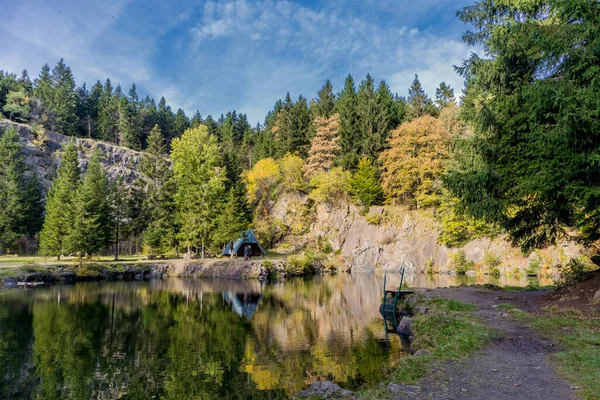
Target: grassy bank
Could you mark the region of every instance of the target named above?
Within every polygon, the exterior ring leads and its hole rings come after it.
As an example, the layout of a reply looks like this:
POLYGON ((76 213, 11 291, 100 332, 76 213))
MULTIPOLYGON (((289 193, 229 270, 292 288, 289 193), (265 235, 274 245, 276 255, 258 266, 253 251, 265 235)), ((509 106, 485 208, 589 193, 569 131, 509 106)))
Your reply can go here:
POLYGON ((597 399, 600 392, 600 314, 592 315, 575 310, 562 310, 554 307, 544 309, 542 313, 536 316, 522 312, 518 313, 517 316, 529 322, 534 329, 542 336, 553 339, 559 344, 559 352, 552 355, 551 359, 559 374, 575 385, 585 399, 597 399))
MULTIPOLYGON (((463 358, 486 346, 491 339, 500 337, 501 333, 485 326, 481 320, 472 316, 472 312, 477 310, 477 307, 454 300, 435 298, 436 299, 421 300, 415 305, 415 309, 427 309, 426 313, 415 316, 412 320, 412 327, 414 340, 412 347, 416 350, 425 349, 428 353, 416 356, 407 356, 403 358, 389 371, 388 380, 392 382, 410 385, 415 383, 433 370, 440 363, 447 360, 463 358)), ((383 388, 373 388, 359 392, 360 398, 371 399, 382 398, 390 394, 383 388)))

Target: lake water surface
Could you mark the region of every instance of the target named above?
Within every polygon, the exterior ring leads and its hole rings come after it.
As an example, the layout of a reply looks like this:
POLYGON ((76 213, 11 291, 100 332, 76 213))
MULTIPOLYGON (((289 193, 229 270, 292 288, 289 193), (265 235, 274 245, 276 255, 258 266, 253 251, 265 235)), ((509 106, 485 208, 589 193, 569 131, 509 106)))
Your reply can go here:
MULTIPOLYGON (((341 274, 267 283, 256 281, 167 279, 147 282, 110 282, 13 289, 0 292, 0 399, 27 398, 60 399, 116 398, 151 399, 286 398, 318 379, 330 379, 349 389, 365 384, 375 384, 382 380, 382 366, 392 365, 403 355, 397 335, 386 335, 378 310, 383 290, 383 276, 376 274, 341 274)), ((411 287, 431 287, 488 282, 488 278, 413 275, 405 279, 411 287)), ((496 284, 527 285, 527 279, 501 279, 491 281, 496 284)), ((399 276, 388 274, 388 287, 399 284, 399 276)))

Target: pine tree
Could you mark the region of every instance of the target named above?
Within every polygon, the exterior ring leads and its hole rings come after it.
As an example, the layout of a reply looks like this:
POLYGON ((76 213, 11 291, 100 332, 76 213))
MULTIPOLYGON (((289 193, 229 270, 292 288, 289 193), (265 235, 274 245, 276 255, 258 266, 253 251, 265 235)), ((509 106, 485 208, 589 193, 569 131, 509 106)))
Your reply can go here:
POLYGON ((313 119, 317 117, 329 118, 335 113, 336 103, 336 99, 335 95, 333 91, 333 86, 329 78, 318 92, 318 96, 311 106, 311 110, 313 119))
POLYGON ((73 230, 73 215, 72 215, 75 198, 80 182, 80 177, 81 173, 79 167, 77 153, 74 142, 70 141, 63 149, 63 155, 57 176, 53 182, 46 201, 45 218, 42 231, 40 235, 40 253, 44 255, 55 256, 59 258, 66 251, 65 238, 73 230))
POLYGON ((168 145, 175 137, 174 122, 174 116, 171 107, 167 105, 164 97, 161 97, 158 105, 157 112, 157 123, 159 126, 161 131, 164 136, 168 145))
POLYGON ((182 135, 184 131, 188 129, 190 126, 190 121, 188 117, 186 116, 184 111, 181 108, 177 110, 177 111, 174 118, 174 123, 173 129, 174 127, 174 133, 175 137, 178 137, 182 135))
POLYGON ((118 104, 115 97, 110 79, 107 79, 104 85, 98 104, 98 113, 97 124, 98 138, 107 141, 114 141, 118 127, 118 104))
POLYGON ((230 188, 227 195, 227 199, 220 211, 215 224, 216 228, 211 239, 218 245, 223 245, 240 237, 248 228, 250 221, 250 217, 246 201, 244 186, 239 185, 230 188))
POLYGON ((334 114, 329 118, 317 117, 314 123, 316 127, 316 134, 311 143, 309 154, 303 169, 304 176, 309 179, 315 174, 329 171, 333 164, 334 159, 338 155, 340 150, 339 141, 339 118, 338 114, 334 114))
POLYGON ((23 190, 24 174, 26 167, 24 162, 24 158, 17 131, 14 127, 9 127, 0 138, 0 254, 5 251, 14 248, 16 241, 23 232, 23 217, 25 213, 24 195, 23 190))
POLYGON ((84 255, 90 255, 96 253, 110 245, 112 237, 112 226, 110 202, 110 187, 108 179, 100 161, 101 151, 97 147, 93 153, 76 194, 75 202, 72 208, 73 227, 64 239, 67 251, 79 254, 80 258, 84 255))
POLYGON ((22 72, 18 82, 20 85, 25 91, 27 95, 31 96, 33 93, 33 84, 26 69, 25 68, 22 72))
POLYGON ((274 138, 276 142, 276 154, 280 157, 288 153, 293 153, 294 149, 293 138, 294 123, 293 110, 294 105, 289 92, 288 92, 284 101, 276 117, 276 120, 271 129, 274 138))
POLYGON ((415 78, 409 89, 409 95, 407 100, 408 104, 407 116, 409 120, 412 120, 428 114, 435 116, 437 115, 437 111, 423 89, 417 75, 415 75, 415 78))
POLYGON ((378 169, 366 158, 363 158, 359 161, 357 170, 349 180, 349 193, 364 206, 369 207, 373 205, 380 204, 383 196, 383 190, 380 182, 378 169))
POLYGON ((134 107, 126 97, 121 97, 118 102, 119 121, 118 126, 120 142, 119 144, 123 144, 132 149, 140 150, 142 145, 141 130, 137 123, 137 114, 134 107))
POLYGON ((148 136, 148 146, 141 161, 141 168, 142 176, 139 183, 140 192, 144 194, 143 205, 143 214, 146 219, 140 222, 140 229, 144 230, 144 243, 150 246, 152 251, 165 247, 176 245, 178 228, 176 220, 173 216, 177 214, 174 197, 176 189, 173 177, 173 172, 165 158, 166 154, 166 149, 163 136, 157 124, 148 136))
POLYGON ((54 85, 51 74, 51 70, 47 63, 42 68, 38 77, 34 81, 34 97, 38 99, 41 104, 37 113, 32 119, 37 123, 41 123, 46 129, 53 129, 55 122, 55 116, 53 111, 54 85))
POLYGON ((448 85, 444 82, 441 82, 439 86, 436 90, 436 105, 440 108, 444 108, 456 103, 456 101, 454 93, 454 89, 448 85))
POLYGON ((69 134, 74 134, 75 124, 77 118, 76 114, 77 106, 77 96, 75 90, 75 82, 70 68, 64 62, 62 58, 52 71, 52 80, 54 85, 51 106, 56 118, 55 123, 55 129, 62 133, 69 134))
POLYGON ((23 208, 23 233, 32 238, 36 236, 41 231, 43 224, 43 208, 44 204, 43 197, 44 196, 43 187, 39 178, 35 170, 30 170, 24 181, 23 188, 24 207, 23 208))
POLYGON ((45 109, 50 110, 52 106, 52 102, 54 97, 54 86, 51 74, 51 70, 48 64, 44 64, 41 69, 39 76, 35 79, 34 84, 34 96, 39 99, 42 103, 42 105, 45 109))
POLYGON ((360 158, 359 153, 361 144, 357 110, 357 97, 356 90, 352 76, 348 74, 344 88, 338 97, 338 106, 340 125, 340 145, 341 149, 339 163, 342 166, 346 169, 354 169, 360 158))
POLYGON ((296 151, 301 158, 306 158, 310 146, 311 134, 310 130, 311 120, 307 99, 300 95, 297 101, 292 108, 292 144, 291 153, 296 153, 296 151))
POLYGON ((190 125, 191 128, 196 128, 204 123, 203 119, 198 109, 191 120, 190 125))
POLYGON ((136 84, 134 82, 128 92, 128 99, 131 105, 136 109, 138 108, 139 100, 137 92, 136 84))

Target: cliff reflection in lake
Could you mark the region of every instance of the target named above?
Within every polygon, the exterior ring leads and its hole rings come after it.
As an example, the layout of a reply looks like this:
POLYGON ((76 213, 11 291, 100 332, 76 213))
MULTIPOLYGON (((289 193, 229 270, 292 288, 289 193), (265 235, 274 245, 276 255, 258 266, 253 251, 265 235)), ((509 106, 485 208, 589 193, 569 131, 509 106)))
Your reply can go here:
POLYGON ((167 398, 286 398, 318 378, 330 379, 350 388, 362 383, 376 383, 382 379, 380 366, 392 363, 402 355, 397 338, 393 337, 388 346, 378 312, 382 282, 371 275, 344 276, 318 277, 268 284, 252 281, 196 280, 172 280, 144 282, 93 283, 37 288, 33 290, 16 289, 0 293, 0 398, 149 398, 156 396, 167 398))
MULTIPOLYGON (((347 388, 353 388, 362 383, 375 384, 382 380, 382 366, 394 364, 403 355, 398 337, 391 334, 386 342, 383 324, 378 310, 382 294, 383 277, 378 274, 341 274, 268 283, 257 281, 168 279, 164 281, 93 283, 0 291, 0 398, 84 399, 93 398, 244 398, 286 398, 318 379, 330 379, 347 388)), ((407 275, 406 280, 411 287, 429 287, 476 283, 479 278, 442 275, 407 275)), ((508 280, 501 278, 493 283, 527 285, 527 280, 508 280)), ((398 284, 399 276, 388 273, 388 287, 398 284)))

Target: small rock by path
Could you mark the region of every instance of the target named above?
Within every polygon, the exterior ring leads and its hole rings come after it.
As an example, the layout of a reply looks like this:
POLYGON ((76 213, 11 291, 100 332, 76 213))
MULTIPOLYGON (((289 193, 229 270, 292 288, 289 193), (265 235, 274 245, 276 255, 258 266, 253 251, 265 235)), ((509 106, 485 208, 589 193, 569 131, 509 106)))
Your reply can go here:
MULTIPOLYGON (((518 400, 579 399, 569 382, 558 376, 548 361, 548 356, 556 350, 553 342, 541 338, 536 332, 511 318, 502 316, 505 312, 496 308, 498 304, 509 302, 521 309, 535 311, 537 293, 531 292, 510 294, 510 300, 505 300, 502 293, 474 288, 449 288, 435 290, 434 296, 452 299, 478 306, 479 310, 473 313, 492 327, 503 332, 503 338, 493 340, 488 347, 478 354, 466 359, 447 362, 419 382, 417 394, 419 399, 455 399, 518 400)), ((406 399, 406 392, 392 396, 397 399, 406 399)))

